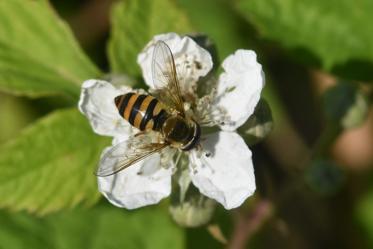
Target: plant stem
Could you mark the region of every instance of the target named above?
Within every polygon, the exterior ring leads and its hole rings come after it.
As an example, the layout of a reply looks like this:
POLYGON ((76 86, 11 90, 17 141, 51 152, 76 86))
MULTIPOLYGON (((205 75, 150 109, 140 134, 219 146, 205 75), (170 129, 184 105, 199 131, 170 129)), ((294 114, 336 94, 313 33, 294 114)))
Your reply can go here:
POLYGON ((258 201, 252 210, 249 214, 237 213, 237 218, 232 237, 229 244, 228 248, 233 249, 240 249, 244 248, 247 243, 252 237, 265 223, 273 214, 273 207, 269 200, 262 199, 258 201))
POLYGON ((334 143, 337 138, 341 133, 344 129, 338 124, 336 124, 332 122, 328 122, 325 128, 318 139, 313 149, 311 156, 312 159, 322 157, 329 153, 329 151, 331 147, 334 143))

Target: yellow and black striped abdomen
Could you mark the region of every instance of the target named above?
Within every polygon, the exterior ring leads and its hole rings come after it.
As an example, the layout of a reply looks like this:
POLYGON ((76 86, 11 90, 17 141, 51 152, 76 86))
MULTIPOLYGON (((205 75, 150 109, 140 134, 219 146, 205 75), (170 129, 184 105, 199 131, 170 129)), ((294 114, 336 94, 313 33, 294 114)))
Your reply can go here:
POLYGON ((128 93, 123 95, 117 96, 114 100, 117 107, 120 115, 125 119, 133 126, 141 130, 142 131, 151 129, 156 131, 160 131, 161 127, 168 116, 167 112, 163 108, 161 103, 155 98, 149 95, 133 93, 128 93))

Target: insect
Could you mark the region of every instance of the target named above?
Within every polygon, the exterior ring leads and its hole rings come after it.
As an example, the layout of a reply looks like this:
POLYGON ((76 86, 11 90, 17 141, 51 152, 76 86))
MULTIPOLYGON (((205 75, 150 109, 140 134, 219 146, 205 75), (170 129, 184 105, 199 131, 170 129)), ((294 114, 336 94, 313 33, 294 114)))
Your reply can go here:
POLYGON ((132 125, 140 130, 140 133, 132 136, 127 140, 120 143, 113 147, 103 155, 98 169, 95 175, 102 176, 108 176, 116 173, 153 154, 158 153, 169 146, 184 151, 188 151, 199 146, 201 131, 200 125, 186 114, 183 101, 180 90, 179 81, 173 56, 171 51, 167 44, 162 41, 158 41, 155 46, 152 61, 152 70, 153 82, 157 94, 157 98, 147 94, 140 94, 131 92, 116 97, 114 101, 120 115, 132 125), (156 132, 162 137, 159 142, 143 142, 142 135, 152 130, 156 132))

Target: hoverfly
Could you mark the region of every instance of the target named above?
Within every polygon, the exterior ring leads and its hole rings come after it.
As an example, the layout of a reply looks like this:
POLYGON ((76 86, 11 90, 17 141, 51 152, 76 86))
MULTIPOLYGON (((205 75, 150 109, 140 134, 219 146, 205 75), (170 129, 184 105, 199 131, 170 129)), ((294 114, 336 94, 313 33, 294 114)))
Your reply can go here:
POLYGON ((120 115, 132 125, 140 130, 140 133, 134 135, 127 140, 118 144, 105 153, 100 161, 100 165, 96 173, 97 176, 108 176, 114 174, 155 153, 158 153, 169 146, 183 151, 188 151, 198 146, 200 141, 201 131, 200 125, 186 114, 182 97, 180 90, 179 80, 172 52, 166 43, 162 41, 158 41, 155 45, 152 61, 152 71, 153 83, 157 93, 157 98, 147 94, 140 94, 131 92, 115 97, 114 101, 120 115), (157 142, 143 142, 141 134, 149 132, 150 131, 157 132, 161 139, 157 142), (124 144, 127 144, 127 149, 123 150, 124 144))

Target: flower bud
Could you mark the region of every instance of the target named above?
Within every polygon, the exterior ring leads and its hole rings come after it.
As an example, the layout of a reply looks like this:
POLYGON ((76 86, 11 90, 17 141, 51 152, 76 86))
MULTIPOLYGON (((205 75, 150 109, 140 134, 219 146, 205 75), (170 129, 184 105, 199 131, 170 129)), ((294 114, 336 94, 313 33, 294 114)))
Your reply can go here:
POLYGON ((169 210, 175 222, 181 226, 186 227, 196 227, 204 225, 208 223, 211 219, 215 210, 216 202, 206 197, 200 196, 200 198, 192 198, 188 201, 174 205, 171 205, 169 210))
POLYGON ((359 89, 356 84, 348 82, 341 82, 327 90, 324 95, 324 106, 325 114, 328 120, 337 124, 346 129, 353 128, 358 126, 362 124, 366 119, 369 108, 367 99, 365 95, 359 89))
POLYGON ((351 107, 347 110, 347 112, 341 121, 344 128, 352 128, 360 126, 365 120, 367 116, 369 109, 369 107, 367 99, 365 95, 363 95, 361 91, 358 91, 355 96, 355 101, 351 107))
POLYGON ((197 227, 208 223, 211 219, 215 209, 216 202, 202 195, 195 187, 191 185, 191 179, 190 179, 188 166, 186 164, 185 158, 181 158, 180 162, 179 169, 174 175, 174 179, 177 183, 174 187, 171 197, 172 203, 169 210, 175 222, 181 226, 186 227, 197 227))

